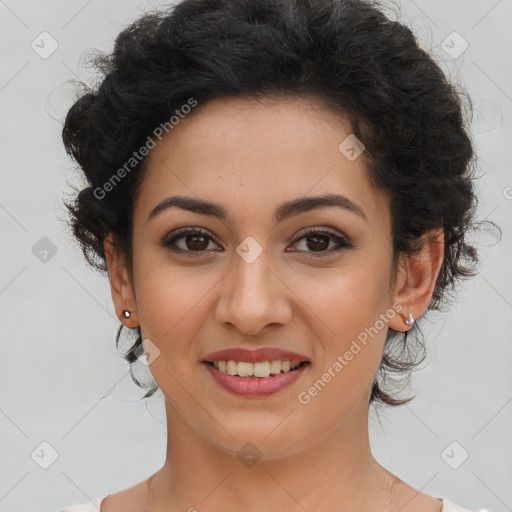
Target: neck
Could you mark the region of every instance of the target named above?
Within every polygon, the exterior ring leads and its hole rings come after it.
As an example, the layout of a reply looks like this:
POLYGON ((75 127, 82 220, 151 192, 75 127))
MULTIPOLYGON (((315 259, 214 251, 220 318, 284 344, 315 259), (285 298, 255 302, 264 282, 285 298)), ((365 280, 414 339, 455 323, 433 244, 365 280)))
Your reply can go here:
MULTIPOLYGON (((189 510, 234 512, 245 509, 257 512, 267 512, 271 503, 273 509, 283 512, 302 510, 335 510, 339 511, 372 510, 380 512, 390 512, 393 487, 399 481, 379 464, 371 453, 368 431, 368 407, 361 407, 359 411, 344 420, 338 430, 323 436, 321 421, 315 443, 305 449, 300 449, 300 443, 290 444, 295 448, 285 454, 278 454, 277 450, 268 449, 270 434, 259 445, 267 447, 259 452, 258 443, 235 443, 238 448, 231 451, 219 445, 205 433, 201 436, 187 424, 172 405, 166 401, 168 433, 167 455, 164 465, 151 479, 148 511, 167 510, 189 510)), ((233 437, 226 434, 228 443, 233 444, 233 437)))

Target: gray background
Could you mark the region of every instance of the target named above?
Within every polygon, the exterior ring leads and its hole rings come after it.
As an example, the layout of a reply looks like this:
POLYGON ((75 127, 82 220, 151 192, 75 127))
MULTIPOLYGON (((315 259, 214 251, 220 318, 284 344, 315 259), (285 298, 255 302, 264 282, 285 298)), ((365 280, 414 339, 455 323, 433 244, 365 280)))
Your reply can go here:
MULTIPOLYGON (((114 341, 117 325, 107 279, 90 271, 67 234, 62 199, 70 190, 68 183, 78 183, 60 142, 61 121, 73 97, 66 81, 76 76, 89 83, 93 78, 80 57, 89 47, 110 51, 116 34, 144 11, 165 2, 105 0, 0 0, 1 65, 0 70, 0 181, 0 224, 2 245, 0 265, 1 364, 0 429, 0 511, 49 511, 94 499, 138 483, 162 466, 165 453, 165 418, 161 392, 147 401, 137 401, 144 393, 132 383, 127 364, 116 351, 114 341), (57 50, 45 59, 30 46, 46 30, 58 44, 57 50), (46 470, 41 467, 52 453, 42 442, 48 442, 59 456, 46 470), (40 251, 49 244, 47 237, 58 252, 44 256, 40 251)), ((445 497, 473 510, 512 511, 512 273, 510 269, 512 204, 512 179, 509 148, 512 137, 512 91, 510 63, 512 0, 402 1, 401 20, 413 28, 424 48, 432 48, 445 72, 470 92, 475 110, 472 126, 481 166, 479 219, 492 219, 503 228, 503 240, 495 246, 487 234, 480 235, 482 266, 480 274, 461 288, 459 302, 446 314, 434 317, 427 334, 428 358, 413 380, 416 399, 408 405, 381 413, 382 427, 373 416, 370 424, 373 450, 380 463, 414 487, 434 496, 445 497), (455 30, 470 44, 467 50, 455 59, 444 50, 455 30), (455 470, 465 454, 470 456, 455 470)), ((45 50, 51 49, 50 40, 45 38, 45 50)))

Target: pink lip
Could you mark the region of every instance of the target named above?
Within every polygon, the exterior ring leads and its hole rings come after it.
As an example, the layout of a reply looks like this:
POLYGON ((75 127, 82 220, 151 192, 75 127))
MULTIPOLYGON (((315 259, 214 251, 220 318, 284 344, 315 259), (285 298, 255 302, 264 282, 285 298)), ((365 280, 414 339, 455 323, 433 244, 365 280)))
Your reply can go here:
POLYGON ((234 394, 249 397, 259 397, 271 395, 294 383, 302 374, 309 365, 309 362, 300 366, 295 370, 263 378, 253 377, 255 378, 235 376, 218 370, 208 362, 203 363, 214 379, 220 386, 234 394))
POLYGON ((227 361, 232 360, 239 362, 260 362, 277 360, 295 362, 299 362, 308 361, 308 358, 296 353, 272 347, 264 347, 251 350, 240 348, 225 349, 210 353, 203 360, 203 362, 227 361))

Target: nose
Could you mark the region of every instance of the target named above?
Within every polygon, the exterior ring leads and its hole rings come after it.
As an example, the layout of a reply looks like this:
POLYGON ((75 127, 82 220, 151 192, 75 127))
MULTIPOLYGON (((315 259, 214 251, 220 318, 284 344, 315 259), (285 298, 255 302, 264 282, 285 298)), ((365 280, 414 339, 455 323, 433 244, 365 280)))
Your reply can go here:
POLYGON ((222 280, 221 289, 221 296, 217 305, 216 318, 224 327, 237 329, 242 333, 255 336, 271 328, 288 322, 291 316, 291 305, 289 299, 293 294, 271 267, 264 251, 256 260, 250 263, 235 254, 233 265, 222 280))

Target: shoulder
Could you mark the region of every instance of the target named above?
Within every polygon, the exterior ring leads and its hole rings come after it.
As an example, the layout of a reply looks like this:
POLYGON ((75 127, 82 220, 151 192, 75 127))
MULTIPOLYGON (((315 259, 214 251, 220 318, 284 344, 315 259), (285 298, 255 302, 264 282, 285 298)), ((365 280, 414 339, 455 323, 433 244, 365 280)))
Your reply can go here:
POLYGON ((420 511, 425 512, 474 512, 459 505, 445 498, 422 493, 422 492, 412 487, 402 480, 396 479, 397 484, 392 491, 393 500, 397 505, 397 509, 406 512, 416 512, 420 511))
POLYGON ((105 497, 101 497, 103 498, 98 498, 89 503, 77 505, 73 505, 60 510, 57 512, 99 512, 101 504, 105 497))
POLYGON ((148 489, 148 479, 129 488, 93 500, 85 504, 73 505, 55 512, 114 512, 121 510, 124 512, 138 511, 144 508, 146 501, 148 489))
MULTIPOLYGON (((105 499, 107 497, 112 495, 109 495, 101 498, 98 498, 87 504, 75 505, 60 510, 57 512, 98 512, 102 503, 105 499)), ((465 508, 453 502, 446 499, 442 499, 443 507, 441 512, 474 512, 470 510, 465 508)))
POLYGON ((125 512, 138 511, 144 508, 146 503, 148 488, 148 482, 147 480, 131 487, 93 500, 86 504, 74 505, 68 507, 60 510, 57 512, 114 512, 121 511, 125 512))
POLYGON ((472 512, 471 510, 464 508, 461 506, 453 502, 446 499, 443 499, 443 505, 442 512, 472 512))
MULTIPOLYGON (((149 489, 149 479, 137 484, 131 487, 106 496, 101 503, 101 511, 99 511, 99 508, 91 512, 138 512, 146 508, 149 489)), ((87 509, 85 512, 89 512, 87 509)))

